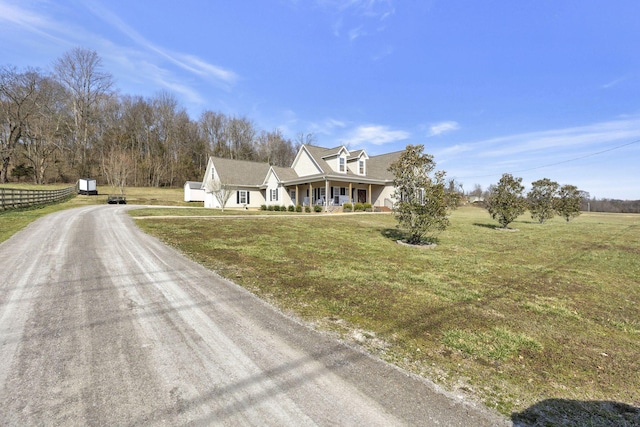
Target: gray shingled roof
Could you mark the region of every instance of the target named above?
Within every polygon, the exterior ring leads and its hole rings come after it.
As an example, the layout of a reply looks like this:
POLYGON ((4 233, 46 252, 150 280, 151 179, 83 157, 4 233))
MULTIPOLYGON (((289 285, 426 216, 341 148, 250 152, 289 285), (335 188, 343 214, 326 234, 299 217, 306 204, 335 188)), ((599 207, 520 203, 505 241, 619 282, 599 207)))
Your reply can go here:
POLYGON ((218 174, 222 182, 242 186, 259 186, 263 184, 270 167, 268 163, 255 162, 212 157, 211 159, 218 174))
POLYGON ((388 169, 391 164, 400 157, 403 151, 398 151, 396 152, 374 156, 370 156, 367 161, 366 172, 368 178, 371 178, 390 181, 394 179, 393 173, 389 172, 388 169))
MULTIPOLYGON (((372 179, 392 181, 394 177, 392 173, 388 171, 388 167, 399 157, 402 151, 373 156, 368 157, 366 169, 366 177, 372 179)), ((322 157, 337 154, 342 146, 329 149, 310 145, 305 145, 309 152, 326 174, 330 174, 334 171, 322 157)), ((350 154, 355 155, 359 155, 363 150, 355 150, 350 154)), ((347 176, 355 176, 348 170, 347 176)))
POLYGON ((311 155, 318 164, 325 174, 333 172, 333 168, 322 158, 325 156, 336 155, 342 146, 327 149, 327 148, 304 144, 311 155))
MULTIPOLYGON (((270 167, 268 163, 255 162, 212 157, 211 159, 218 174, 223 182, 231 183, 240 186, 262 186, 270 167)), ((388 170, 389 165, 399 157, 402 151, 369 157, 367 161, 366 178, 383 181, 392 181, 394 177, 388 170)), ((310 145, 305 145, 307 150, 325 173, 303 177, 312 180, 316 178, 321 179, 327 175, 339 176, 322 157, 334 155, 343 147, 327 148, 310 145)), ((292 168, 273 166, 274 170, 281 182, 293 181, 300 178, 292 168)), ((348 170, 345 176, 358 177, 348 170)), ((360 154, 363 150, 357 150, 352 153, 360 154)))
POLYGON ((283 167, 273 166, 273 168, 280 181, 287 181, 296 179, 298 176, 296 172, 292 168, 288 167, 283 167))

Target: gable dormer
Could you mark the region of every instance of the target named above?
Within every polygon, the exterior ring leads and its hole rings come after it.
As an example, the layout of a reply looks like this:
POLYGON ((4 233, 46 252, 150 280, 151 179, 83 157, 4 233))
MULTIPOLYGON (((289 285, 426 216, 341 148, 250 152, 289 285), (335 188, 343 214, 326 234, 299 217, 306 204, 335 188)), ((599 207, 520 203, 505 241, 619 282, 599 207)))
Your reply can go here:
POLYGON ((332 150, 326 154, 321 157, 331 168, 335 172, 342 174, 346 174, 348 171, 348 160, 351 153, 343 146, 341 146, 336 149, 332 150))
POLYGON ((347 157, 345 153, 340 153, 337 157, 337 172, 342 173, 347 173, 347 157))
POLYGON ((356 175, 363 176, 367 176, 367 161, 369 158, 364 150, 358 150, 360 151, 350 153, 353 154, 347 160, 348 168, 350 172, 356 175))

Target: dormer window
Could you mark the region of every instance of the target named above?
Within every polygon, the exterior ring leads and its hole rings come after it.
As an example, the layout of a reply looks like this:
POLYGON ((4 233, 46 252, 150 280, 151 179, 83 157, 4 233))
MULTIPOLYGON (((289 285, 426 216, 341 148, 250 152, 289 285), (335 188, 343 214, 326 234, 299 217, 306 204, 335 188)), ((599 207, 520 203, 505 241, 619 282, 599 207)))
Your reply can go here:
POLYGON ((365 175, 365 160, 363 159, 359 159, 358 162, 358 174, 361 175, 365 175))
POLYGON ((338 171, 342 173, 345 173, 346 171, 346 159, 344 156, 340 156, 338 159, 338 171))

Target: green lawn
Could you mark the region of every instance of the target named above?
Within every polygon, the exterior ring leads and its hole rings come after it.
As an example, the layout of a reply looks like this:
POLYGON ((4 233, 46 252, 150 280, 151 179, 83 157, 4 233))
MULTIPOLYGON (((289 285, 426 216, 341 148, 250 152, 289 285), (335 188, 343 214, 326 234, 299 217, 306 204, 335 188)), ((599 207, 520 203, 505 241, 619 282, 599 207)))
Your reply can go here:
POLYGON ((272 303, 346 339, 354 340, 384 359, 452 388, 469 393, 506 414, 521 410, 543 399, 609 400, 639 405, 640 399, 640 215, 584 214, 568 224, 559 218, 541 225, 524 215, 510 225, 516 232, 499 231, 485 210, 467 207, 453 212, 450 228, 440 235, 436 249, 421 250, 395 244, 400 234, 391 215, 352 215, 306 216, 309 220, 296 220, 295 215, 238 219, 138 219, 137 224, 199 262, 255 292, 272 303))
MULTIPOLYGON (((321 329, 330 330, 393 363, 451 388, 477 397, 506 414, 519 411, 545 399, 565 399, 557 404, 562 417, 569 399, 580 401, 607 400, 640 406, 640 215, 586 213, 569 223, 556 219, 541 225, 524 215, 510 225, 519 232, 499 231, 485 210, 466 207, 452 213, 450 228, 440 235, 436 249, 421 250, 395 244, 401 235, 392 216, 372 214, 347 215, 287 214, 274 212, 268 217, 236 218, 240 211, 224 211, 235 218, 150 218, 136 220, 140 226, 205 265, 321 329)), ((100 196, 78 196, 65 203, 27 210, 0 212, 0 243, 38 217, 57 210, 90 204, 105 203, 109 190, 99 187, 100 196)), ((126 189, 128 203, 186 206, 202 206, 182 202, 182 188, 174 189, 126 189)), ((220 215, 220 211, 197 209, 164 209, 132 211, 132 215, 220 215)))

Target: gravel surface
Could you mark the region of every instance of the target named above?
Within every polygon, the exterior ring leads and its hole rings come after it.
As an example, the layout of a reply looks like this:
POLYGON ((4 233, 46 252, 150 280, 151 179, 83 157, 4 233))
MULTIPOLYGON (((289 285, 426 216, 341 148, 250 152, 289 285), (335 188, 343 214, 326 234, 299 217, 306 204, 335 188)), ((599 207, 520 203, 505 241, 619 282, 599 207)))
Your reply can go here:
POLYGON ((240 287, 189 260, 160 242, 138 230, 125 212, 127 206, 89 206, 51 214, 35 222, 0 245, 0 426, 48 425, 268 425, 281 426, 328 425, 381 426, 404 425, 479 426, 511 425, 506 419, 478 405, 442 391, 428 381, 409 374, 334 339, 314 331, 284 315, 240 287))

